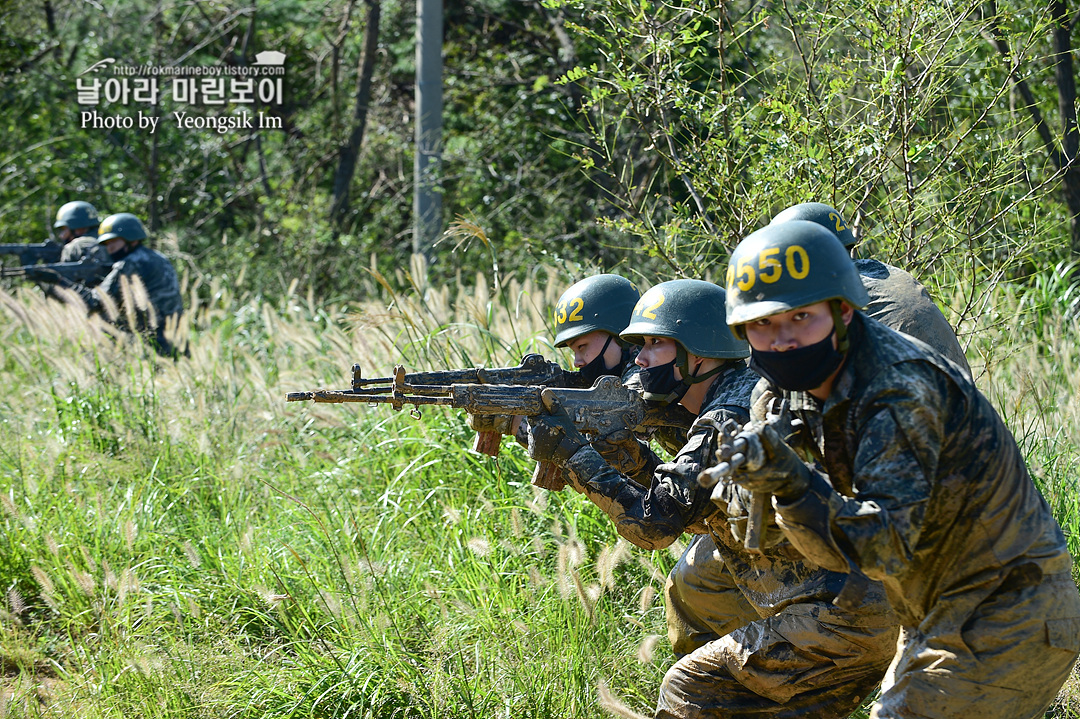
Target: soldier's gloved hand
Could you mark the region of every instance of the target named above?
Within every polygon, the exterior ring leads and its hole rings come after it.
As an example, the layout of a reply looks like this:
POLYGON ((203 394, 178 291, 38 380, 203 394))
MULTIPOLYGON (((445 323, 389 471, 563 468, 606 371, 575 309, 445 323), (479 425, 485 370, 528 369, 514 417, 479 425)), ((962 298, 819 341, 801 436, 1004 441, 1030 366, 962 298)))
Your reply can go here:
POLYGON ((470 428, 477 432, 490 432, 502 435, 507 435, 512 434, 514 420, 514 416, 504 415, 476 414, 468 414, 467 421, 470 428))
POLYGON ((748 444, 759 441, 763 456, 760 462, 738 466, 732 478, 735 483, 752 492, 763 492, 774 495, 783 503, 789 503, 803 496, 809 487, 811 471, 785 442, 771 425, 751 421, 736 438, 736 446, 741 437, 748 444))
MULTIPOLYGON (((749 511, 752 501, 750 491, 733 483, 721 485, 718 495, 714 493, 714 502, 718 497, 727 504, 720 503, 721 508, 727 518, 727 522, 731 533, 740 543, 744 542, 749 511)), ((775 519, 775 511, 770 502, 766 507, 765 515, 762 519, 765 527, 762 545, 766 547, 774 546, 784 539, 784 535, 777 525, 775 519)))
POLYGON ((31 281, 64 286, 68 286, 72 284, 55 271, 47 269, 30 266, 25 269, 25 277, 31 281))
POLYGON ((528 434, 528 454, 532 459, 542 462, 552 462, 558 465, 563 464, 588 442, 567 415, 558 412, 547 415, 530 418, 528 434))
POLYGON ((763 379, 754 387, 751 394, 749 415, 752 421, 763 421, 767 419, 769 414, 769 408, 773 406, 778 397, 766 380, 763 379))
POLYGON ((606 462, 622 474, 632 476, 641 470, 650 461, 653 456, 648 444, 638 439, 632 431, 624 429, 615 431, 603 437, 592 442, 592 446, 606 462))

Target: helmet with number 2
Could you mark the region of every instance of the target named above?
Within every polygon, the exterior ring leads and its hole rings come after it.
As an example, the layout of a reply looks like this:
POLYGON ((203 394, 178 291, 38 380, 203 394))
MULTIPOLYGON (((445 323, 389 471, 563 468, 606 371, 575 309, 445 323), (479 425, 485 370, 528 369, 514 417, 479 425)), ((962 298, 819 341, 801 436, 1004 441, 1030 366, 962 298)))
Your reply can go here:
POLYGON ((631 313, 641 293, 633 283, 622 276, 611 274, 600 274, 577 282, 564 292, 557 303, 555 313, 555 347, 562 347, 581 336, 597 330, 608 332, 617 338, 620 332, 630 320, 631 313))
POLYGON ((870 301, 854 263, 836 235, 814 221, 794 220, 769 225, 745 238, 733 251, 727 270, 727 321, 737 336, 746 337, 742 325, 755 320, 826 300, 843 300, 858 308, 864 308, 870 301))
POLYGON ((814 222, 833 232, 847 249, 853 247, 857 241, 850 227, 838 210, 826 204, 817 202, 809 202, 794 205, 782 211, 773 218, 770 224, 776 224, 794 220, 804 220, 814 222))
POLYGON ((750 353, 747 343, 735 337, 725 323, 725 293, 723 288, 710 282, 692 279, 680 279, 657 284, 645 293, 634 308, 630 322, 621 333, 623 339, 642 346, 645 336, 674 338, 686 351, 700 357, 726 359, 738 359, 748 357, 750 353))
POLYGON ((122 238, 128 242, 134 242, 146 239, 147 235, 144 226, 136 216, 130 213, 118 213, 107 217, 100 225, 99 243, 103 244, 114 238, 122 238))

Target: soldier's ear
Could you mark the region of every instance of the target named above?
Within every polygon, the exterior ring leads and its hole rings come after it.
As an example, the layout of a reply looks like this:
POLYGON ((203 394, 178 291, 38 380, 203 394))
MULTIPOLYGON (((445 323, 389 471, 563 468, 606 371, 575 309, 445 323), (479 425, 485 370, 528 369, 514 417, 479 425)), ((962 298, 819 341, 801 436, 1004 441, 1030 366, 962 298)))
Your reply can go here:
POLYGON ((841 300, 840 302, 841 318, 845 325, 850 325, 854 314, 854 307, 845 301, 841 300))

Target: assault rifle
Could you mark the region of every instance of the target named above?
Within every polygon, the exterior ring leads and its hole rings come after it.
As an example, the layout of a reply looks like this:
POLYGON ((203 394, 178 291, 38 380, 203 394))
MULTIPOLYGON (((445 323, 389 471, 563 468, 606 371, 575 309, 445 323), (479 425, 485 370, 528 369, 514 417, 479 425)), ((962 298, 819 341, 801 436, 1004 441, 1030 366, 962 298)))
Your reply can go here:
POLYGON ((16 255, 21 265, 31 265, 39 262, 50 263, 60 262, 63 245, 59 242, 50 238, 40 243, 14 243, 0 244, 0 255, 16 255))
MULTIPOLYGON (((712 500, 718 504, 724 504, 722 497, 723 487, 732 484, 734 474, 741 466, 752 471, 760 468, 765 462, 764 451, 756 434, 746 434, 739 436, 741 428, 736 420, 728 419, 721 424, 716 453, 718 464, 699 473, 698 478, 699 485, 708 489, 713 489, 712 500)), ((743 544, 749 551, 760 554, 766 513, 770 498, 767 494, 756 492, 751 495, 743 544)))
MULTIPOLYGON (((567 371, 557 364, 546 360, 539 354, 531 353, 523 356, 520 365, 513 367, 456 369, 406 373, 402 381, 403 385, 416 386, 470 384, 485 384, 569 387, 585 387, 577 372, 567 371)), ((397 377, 363 378, 359 364, 353 366, 351 393, 384 394, 393 390, 390 386, 397 377)), ((492 431, 478 431, 474 443, 473 451, 496 457, 503 435, 492 431)))
POLYGON ((57 262, 45 264, 32 264, 19 267, 4 268, 0 269, 0 277, 21 277, 32 281, 50 284, 70 285, 75 284, 87 284, 102 280, 110 271, 111 265, 84 260, 77 262, 57 262))
MULTIPOLYGON (((403 366, 396 366, 393 377, 364 380, 360 375, 360 365, 353 365, 354 387, 349 390, 321 390, 287 393, 286 401, 312 401, 324 403, 359 402, 373 404, 389 404, 397 411, 407 404, 413 405, 412 415, 419 419, 421 405, 440 405, 463 409, 474 415, 517 415, 529 417, 552 413, 563 407, 581 432, 597 439, 618 430, 639 430, 652 426, 688 426, 686 418, 667 408, 650 408, 638 393, 623 386, 617 377, 601 377, 591 388, 516 384, 449 383, 440 385, 413 384, 409 378, 427 379, 440 373, 406 373, 403 366)), ((549 463, 538 463, 532 483, 545 489, 560 490, 565 485, 558 467, 549 463)), ((537 361, 571 375, 536 355, 528 355, 522 365, 535 365, 537 361)), ((454 370, 448 372, 495 372, 499 370, 454 370)), ((493 378, 501 375, 482 374, 480 378, 493 378)), ((484 453, 497 454, 497 443, 493 451, 484 453)))

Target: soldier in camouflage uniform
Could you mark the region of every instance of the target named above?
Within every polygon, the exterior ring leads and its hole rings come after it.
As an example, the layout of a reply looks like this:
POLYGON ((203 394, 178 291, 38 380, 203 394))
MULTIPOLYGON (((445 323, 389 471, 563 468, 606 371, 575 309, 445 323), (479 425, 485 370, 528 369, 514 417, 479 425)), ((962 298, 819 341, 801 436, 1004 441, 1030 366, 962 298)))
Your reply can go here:
POLYGON ((633 367, 634 352, 631 345, 621 339, 618 334, 625 325, 640 295, 635 285, 624 277, 612 274, 601 274, 579 281, 565 291, 555 306, 555 347, 568 347, 574 354, 574 366, 578 369, 582 386, 592 386, 599 377, 605 375, 623 376, 626 370, 633 367))
POLYGON ((882 583, 903 627, 896 655, 871 714, 878 719, 1024 719, 1042 717, 1080 652, 1080 596, 1071 576, 1072 564, 1061 530, 1031 480, 1018 447, 992 406, 958 367, 924 343, 891 330, 857 310, 870 301, 853 264, 836 237, 812 222, 795 221, 765 228, 747 237, 733 252, 728 271, 727 321, 752 344, 751 366, 785 392, 803 423, 791 440, 808 451, 823 465, 828 477, 808 467, 771 426, 751 425, 731 444, 733 451, 734 480, 746 490, 771 493, 777 521, 794 546, 812 562, 836 572, 860 572, 882 583))
MULTIPOLYGON (((599 377, 610 375, 622 377, 628 368, 634 368, 632 346, 619 339, 618 333, 627 321, 640 293, 634 284, 625 278, 615 274, 600 274, 581 280, 570 287, 561 296, 555 309, 555 347, 570 347, 574 357, 574 365, 579 371, 571 378, 574 386, 591 387, 599 377)), ((513 435, 524 447, 528 431, 519 418, 495 415, 468 415, 469 426, 476 431, 513 435)))
MULTIPOLYGON (((557 414, 536 420, 530 429, 529 452, 536 459, 562 465, 571 484, 612 517, 620 535, 641 548, 655 549, 670 545, 684 533, 711 534, 722 557, 724 587, 712 586, 713 615, 728 614, 725 636, 710 641, 678 661, 665 675, 656 711, 659 718, 844 717, 879 683, 892 657, 896 640, 896 618, 889 610, 880 585, 872 585, 861 607, 851 612, 831 605, 845 577, 807 564, 774 530, 771 544, 761 556, 750 553, 736 537, 737 527, 710 502, 710 493, 696 483, 700 470, 712 464, 720 425, 727 419, 745 423, 756 376, 744 366, 748 347, 724 329, 724 292, 719 286, 693 279, 660 283, 642 296, 622 337, 643 345, 638 355, 643 394, 654 401, 678 402, 697 417, 683 446, 672 462, 657 464, 646 486, 615 470, 578 433, 569 418, 557 414)), ((732 496, 729 511, 739 518, 740 497, 732 496)))
MULTIPOLYGON (((891 328, 922 340, 956 364, 970 377, 972 372, 954 331, 923 285, 906 271, 873 259, 855 259, 854 263, 870 300, 863 313, 891 328)), ((853 257, 857 241, 849 225, 837 210, 823 203, 810 202, 794 205, 776 215, 770 225, 793 220, 806 220, 815 222, 834 232, 853 257)))
MULTIPOLYGON (((665 590, 669 637, 676 655, 682 656, 729 631, 729 615, 718 607, 713 595, 725 589, 726 579, 721 556, 709 535, 697 535, 669 575, 665 590)), ((855 264, 869 298, 866 314, 887 326, 922 340, 956 364, 970 377, 971 371, 954 331, 922 285, 907 272, 873 259, 856 259, 855 264)), ((808 220, 819 224, 835 233, 849 251, 854 251, 856 239, 849 225, 837 209, 822 203, 811 202, 794 205, 777 214, 770 225, 795 220, 808 220)), ((763 381, 759 386, 753 407, 764 407, 768 401, 766 394, 768 383, 763 381)))
POLYGON ((113 320, 120 328, 141 333, 161 356, 175 357, 178 351, 166 336, 165 329, 168 322, 175 323, 184 310, 177 275, 167 257, 141 244, 147 236, 141 221, 129 212, 108 216, 100 225, 99 243, 108 253, 113 267, 97 288, 80 292, 91 312, 104 312, 107 303, 120 309, 113 320), (142 284, 143 296, 136 284, 142 284))
POLYGON ((105 265, 111 264, 111 260, 104 248, 99 246, 97 236, 99 224, 98 212, 90 203, 83 201, 73 201, 62 205, 57 212, 54 224, 59 239, 64 245, 61 251, 60 262, 76 262, 86 260, 105 265))

